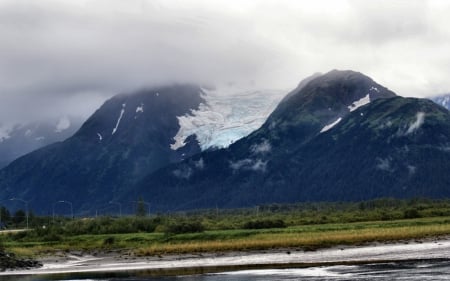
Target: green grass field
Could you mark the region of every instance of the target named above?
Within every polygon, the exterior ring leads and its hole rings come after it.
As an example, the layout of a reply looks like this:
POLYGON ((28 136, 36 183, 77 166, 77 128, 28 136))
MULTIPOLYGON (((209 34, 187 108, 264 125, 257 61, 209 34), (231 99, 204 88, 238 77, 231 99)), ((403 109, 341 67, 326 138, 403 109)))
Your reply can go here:
POLYGON ((212 252, 262 250, 288 248, 308 250, 339 245, 357 245, 370 242, 389 242, 447 235, 450 234, 450 217, 433 217, 429 218, 405 219, 401 220, 330 224, 323 224, 296 226, 274 229, 260 229, 248 230, 242 229, 220 230, 211 230, 195 233, 171 234, 161 233, 94 234, 72 235, 66 235, 56 241, 44 241, 28 238, 22 234, 23 238, 17 239, 13 235, 4 238, 3 245, 7 250, 22 256, 35 256, 55 253, 57 251, 103 251, 114 250, 127 251, 139 256, 212 252))
MULTIPOLYGON (((380 199, 365 202, 347 203, 321 203, 275 204, 244 209, 210 210, 203 210, 146 216, 129 215, 122 217, 104 216, 96 218, 82 218, 72 219, 61 217, 57 218, 33 216, 30 222, 31 229, 27 231, 0 235, 0 247, 22 256, 35 256, 51 254, 61 251, 80 251, 97 252, 113 250, 140 256, 210 252, 263 250, 283 248, 310 250, 338 245, 355 245, 372 242, 390 242, 450 235, 450 200, 411 199, 411 200, 380 199)), ((24 222, 11 217, 10 228, 19 228, 24 226, 24 222)))

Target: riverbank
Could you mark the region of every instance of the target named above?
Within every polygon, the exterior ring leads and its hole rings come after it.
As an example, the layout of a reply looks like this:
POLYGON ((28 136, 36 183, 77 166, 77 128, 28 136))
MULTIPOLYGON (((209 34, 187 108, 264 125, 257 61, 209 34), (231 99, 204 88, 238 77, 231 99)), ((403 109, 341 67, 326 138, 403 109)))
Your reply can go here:
POLYGON ((96 253, 95 255, 76 252, 63 253, 53 256, 44 258, 40 260, 43 264, 42 268, 1 272, 0 276, 65 274, 74 273, 114 272, 135 271, 144 271, 149 275, 168 275, 189 274, 263 268, 284 268, 322 266, 326 265, 380 263, 410 260, 435 260, 439 259, 446 260, 450 257, 450 237, 436 239, 430 238, 421 240, 405 241, 394 243, 372 243, 361 246, 341 246, 313 251, 305 251, 292 248, 263 251, 214 253, 152 256, 146 257, 139 257, 118 252, 110 252, 96 253))
POLYGON ((38 261, 30 259, 17 258, 14 254, 10 253, 7 253, 2 250, 0 250, 0 271, 12 270, 23 269, 29 269, 38 267, 42 266, 42 263, 38 261))

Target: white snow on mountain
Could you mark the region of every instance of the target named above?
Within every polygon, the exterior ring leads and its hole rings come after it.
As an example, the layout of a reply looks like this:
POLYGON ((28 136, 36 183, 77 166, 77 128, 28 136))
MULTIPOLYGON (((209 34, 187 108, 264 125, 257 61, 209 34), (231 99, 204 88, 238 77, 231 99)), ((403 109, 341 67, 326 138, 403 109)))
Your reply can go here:
POLYGON ((136 108, 136 113, 143 113, 144 111, 144 105, 142 102, 141 105, 136 108))
POLYGON ((442 100, 442 105, 448 108, 450 107, 450 96, 446 96, 448 97, 444 97, 442 100))
POLYGON ((331 129, 332 128, 342 120, 342 119, 340 116, 339 118, 330 124, 327 125, 322 128, 320 132, 321 133, 325 132, 331 129))
POLYGON ((56 125, 55 132, 59 133, 69 128, 71 124, 70 121, 67 116, 62 116, 64 117, 61 117, 56 125))
POLYGON ((122 109, 121 109, 119 117, 116 123, 116 125, 114 129, 113 127, 112 135, 114 135, 117 130, 121 120, 125 111, 125 108, 126 104, 122 104, 122 109))
POLYGON ((179 131, 174 137, 175 142, 171 145, 171 149, 175 150, 184 146, 186 138, 191 135, 195 134, 203 151, 209 148, 222 148, 227 147, 234 142, 239 139, 246 136, 260 127, 275 108, 280 100, 285 96, 286 90, 262 90, 242 89, 232 86, 226 86, 213 90, 203 89, 205 102, 200 105, 198 110, 193 110, 190 115, 178 116, 180 127, 179 131))
POLYGON ((431 99, 438 104, 443 106, 448 109, 450 109, 450 94, 446 94, 448 95, 444 95, 433 97, 431 99))
POLYGON ((373 86, 369 89, 372 90, 373 90, 377 92, 380 92, 378 88, 377 87, 373 87, 373 86))
POLYGON ((1 168, 19 157, 44 146, 52 143, 65 140, 76 132, 81 125, 83 119, 80 117, 62 117, 39 120, 29 123, 0 124, 0 168, 1 168))
POLYGON ((367 104, 370 103, 370 97, 368 93, 367 95, 360 99, 352 103, 348 108, 350 111, 351 112, 362 106, 367 104))
POLYGON ((425 113, 423 112, 419 112, 416 114, 416 118, 414 122, 410 124, 410 125, 406 133, 406 134, 410 134, 414 132, 420 128, 423 124, 425 120, 425 113))

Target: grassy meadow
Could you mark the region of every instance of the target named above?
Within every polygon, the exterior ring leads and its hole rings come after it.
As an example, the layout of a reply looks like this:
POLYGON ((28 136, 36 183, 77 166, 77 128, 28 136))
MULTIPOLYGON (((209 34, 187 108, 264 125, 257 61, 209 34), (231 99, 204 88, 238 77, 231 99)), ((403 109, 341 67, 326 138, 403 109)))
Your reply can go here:
POLYGON ((325 203, 259 206, 254 208, 225 210, 203 210, 171 214, 133 215, 121 217, 105 216, 94 218, 78 218, 74 219, 35 217, 32 223, 33 228, 27 231, 0 235, 0 246, 21 256, 30 256, 49 255, 59 252, 81 251, 90 253, 114 251, 140 256, 235 251, 267 250, 274 249, 308 250, 339 245, 356 245, 372 242, 389 242, 450 235, 450 201, 417 199, 406 200, 381 199, 372 201, 356 203, 325 203))

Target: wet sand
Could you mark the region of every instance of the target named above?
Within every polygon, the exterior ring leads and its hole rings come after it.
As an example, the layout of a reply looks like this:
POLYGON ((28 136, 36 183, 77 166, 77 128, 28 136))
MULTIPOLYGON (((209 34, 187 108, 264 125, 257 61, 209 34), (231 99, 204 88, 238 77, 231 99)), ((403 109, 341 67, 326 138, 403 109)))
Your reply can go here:
POLYGON ((293 249, 285 249, 250 252, 235 252, 185 255, 172 255, 148 257, 135 257, 120 253, 111 252, 92 255, 74 252, 40 259, 44 267, 34 269, 0 272, 0 276, 10 275, 39 275, 92 272, 144 271, 157 274, 182 274, 226 271, 244 269, 306 267, 328 265, 377 263, 394 261, 417 260, 432 260, 441 259, 446 260, 450 258, 450 237, 435 240, 429 239, 422 241, 407 241, 389 244, 383 243, 358 246, 348 246, 336 247, 314 251, 305 251, 293 249))

